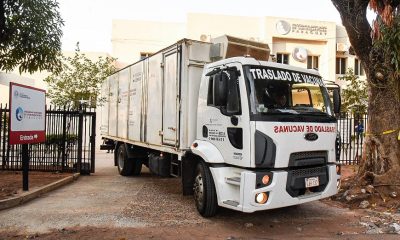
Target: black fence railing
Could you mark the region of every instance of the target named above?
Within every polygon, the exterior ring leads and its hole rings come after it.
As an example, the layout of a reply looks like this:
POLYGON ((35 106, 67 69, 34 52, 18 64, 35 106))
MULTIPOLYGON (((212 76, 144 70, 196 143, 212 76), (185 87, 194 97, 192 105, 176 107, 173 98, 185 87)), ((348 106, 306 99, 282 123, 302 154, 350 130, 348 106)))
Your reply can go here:
MULTIPOLYGON (((46 112, 46 142, 38 144, 29 144, 29 154, 30 158, 29 165, 29 170, 44 171, 77 172, 90 173, 94 173, 95 169, 95 144, 96 122, 96 113, 88 109, 78 110, 63 109, 59 108, 55 109, 50 107, 46 112)), ((8 127, 9 109, 0 105, 0 148, 1 170, 22 170, 22 149, 21 145, 8 145, 8 127)))
POLYGON ((338 127, 340 132, 341 138, 341 148, 340 163, 347 165, 354 165, 359 164, 362 155, 364 138, 365 138, 365 131, 368 125, 368 119, 367 115, 355 115, 348 113, 342 113, 338 120, 338 127))

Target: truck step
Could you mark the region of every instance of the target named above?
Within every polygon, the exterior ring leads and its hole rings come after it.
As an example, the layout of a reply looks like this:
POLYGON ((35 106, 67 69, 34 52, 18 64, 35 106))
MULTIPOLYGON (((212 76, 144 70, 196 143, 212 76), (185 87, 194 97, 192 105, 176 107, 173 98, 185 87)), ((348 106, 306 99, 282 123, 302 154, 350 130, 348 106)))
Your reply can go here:
POLYGON ((231 206, 237 207, 239 204, 239 202, 232 200, 225 200, 227 201, 223 201, 223 203, 231 206))
POLYGON ((240 186, 240 181, 241 181, 240 177, 227 177, 226 179, 225 177, 225 182, 229 184, 240 186))
POLYGON ((180 175, 180 162, 175 161, 171 161, 170 170, 170 175, 174 177, 179 177, 180 175))

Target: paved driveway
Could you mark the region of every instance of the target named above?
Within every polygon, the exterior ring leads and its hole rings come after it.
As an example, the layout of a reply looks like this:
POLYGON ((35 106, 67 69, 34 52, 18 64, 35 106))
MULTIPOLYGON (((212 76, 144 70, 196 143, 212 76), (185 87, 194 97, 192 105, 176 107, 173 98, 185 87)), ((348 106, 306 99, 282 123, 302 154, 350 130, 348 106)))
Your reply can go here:
MULTIPOLYGON (((318 201, 297 206, 249 214, 224 209, 220 209, 218 215, 211 219, 204 219, 197 213, 191 196, 182 196, 179 179, 173 178, 160 178, 149 174, 147 169, 138 177, 123 177, 118 174, 117 169, 113 165, 112 154, 97 152, 96 157, 96 173, 89 176, 81 176, 78 180, 71 184, 49 193, 24 205, 11 209, 0 211, 0 229, 7 234, 18 233, 52 232, 52 234, 58 234, 66 229, 74 228, 85 232, 89 240, 92 236, 93 232, 114 238, 121 235, 106 235, 113 233, 107 229, 118 229, 130 236, 132 229, 143 234, 137 238, 157 236, 163 238, 176 239, 176 231, 181 231, 181 238, 188 236, 195 239, 207 236, 216 236, 224 238, 234 235, 249 237, 259 236, 280 237, 334 237, 357 233, 364 231, 359 224, 359 213, 337 207, 318 201), (149 233, 156 235, 145 235, 149 233)), ((59 235, 48 235, 50 239, 59 235)), ((71 238, 79 238, 78 234, 71 238)))
POLYGON ((134 178, 120 176, 113 165, 112 154, 98 152, 96 155, 96 173, 89 176, 82 176, 75 182, 62 188, 44 195, 39 198, 27 203, 22 206, 6 210, 0 211, 0 229, 23 229, 34 232, 39 231, 46 231, 53 228, 57 229, 80 225, 81 226, 105 226, 132 227, 143 226, 143 224, 126 218, 122 214, 124 208, 143 186, 146 181, 146 177, 134 178))

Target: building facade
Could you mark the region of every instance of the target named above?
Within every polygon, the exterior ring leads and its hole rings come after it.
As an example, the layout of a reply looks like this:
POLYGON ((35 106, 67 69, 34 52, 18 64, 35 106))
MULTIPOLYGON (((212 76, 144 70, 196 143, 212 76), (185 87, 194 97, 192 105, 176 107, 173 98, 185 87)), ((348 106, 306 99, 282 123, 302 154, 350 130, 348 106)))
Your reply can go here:
POLYGON ((226 34, 246 39, 267 43, 270 48, 273 61, 305 68, 317 68, 324 79, 343 84, 339 79, 346 72, 348 68, 352 68, 355 74, 359 75, 361 80, 366 78, 360 62, 355 55, 351 54, 350 44, 344 27, 331 22, 275 17, 253 17, 218 15, 210 14, 188 13, 186 23, 172 23, 124 20, 114 20, 112 32, 112 56, 118 58, 119 66, 125 66, 134 62, 172 44, 178 40, 184 38, 205 41, 209 41, 213 38, 226 34))

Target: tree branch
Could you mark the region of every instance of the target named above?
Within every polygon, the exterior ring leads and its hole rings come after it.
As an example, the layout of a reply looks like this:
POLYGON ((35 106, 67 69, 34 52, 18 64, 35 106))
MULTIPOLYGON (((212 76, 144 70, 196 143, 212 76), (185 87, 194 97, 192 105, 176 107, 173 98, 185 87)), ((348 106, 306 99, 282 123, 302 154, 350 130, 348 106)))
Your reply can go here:
POLYGON ((333 4, 337 9, 341 16, 342 22, 346 30, 351 44, 356 54, 360 60, 366 64, 369 64, 369 53, 372 47, 371 28, 366 17, 366 11, 370 0, 331 0, 333 4))
POLYGON ((4 38, 5 32, 5 5, 4 1, 6 0, 0 0, 0 41, 1 43, 4 38))

